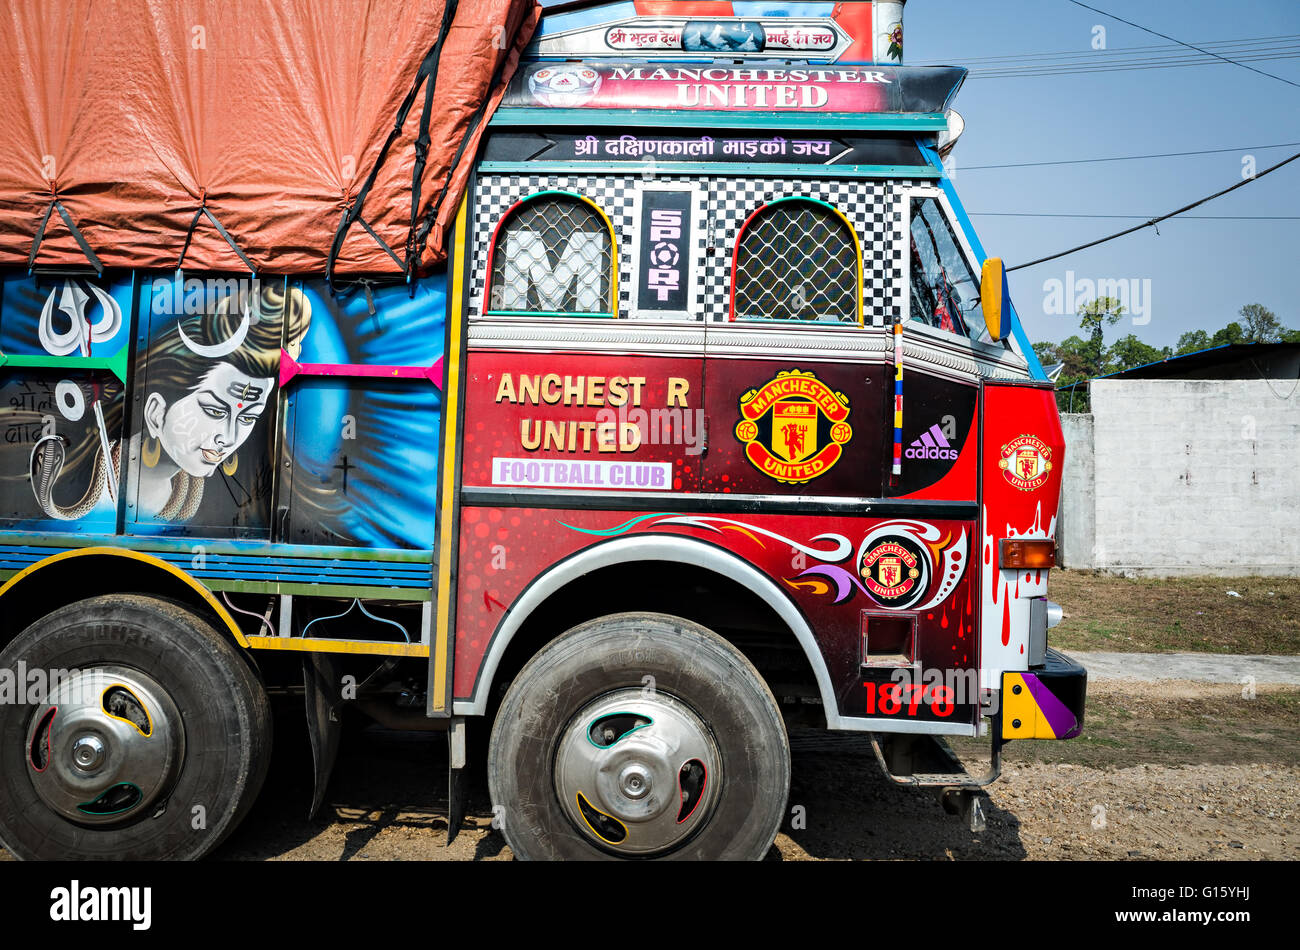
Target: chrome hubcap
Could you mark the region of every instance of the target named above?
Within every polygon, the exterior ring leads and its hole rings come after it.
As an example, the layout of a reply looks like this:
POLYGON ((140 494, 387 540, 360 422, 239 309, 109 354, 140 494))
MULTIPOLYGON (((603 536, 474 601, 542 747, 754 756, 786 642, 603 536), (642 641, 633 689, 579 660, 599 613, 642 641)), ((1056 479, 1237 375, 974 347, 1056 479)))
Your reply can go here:
POLYGON ((105 747, 102 741, 96 736, 92 734, 87 734, 78 738, 73 745, 73 761, 76 767, 83 771, 95 771, 102 765, 105 755, 105 747))
POLYGON ((163 801, 173 785, 184 755, 184 735, 180 712, 163 688, 148 675, 123 667, 103 666, 72 672, 58 679, 46 701, 37 706, 27 736, 27 758, 32 785, 43 802, 55 812, 80 824, 109 824, 132 819, 163 801))
POLYGON ((721 759, 714 739, 702 720, 681 701, 669 695, 630 688, 603 696, 581 709, 561 736, 555 767, 555 790, 564 810, 577 830, 594 843, 622 854, 645 856, 666 852, 682 844, 709 819, 722 785, 721 759))

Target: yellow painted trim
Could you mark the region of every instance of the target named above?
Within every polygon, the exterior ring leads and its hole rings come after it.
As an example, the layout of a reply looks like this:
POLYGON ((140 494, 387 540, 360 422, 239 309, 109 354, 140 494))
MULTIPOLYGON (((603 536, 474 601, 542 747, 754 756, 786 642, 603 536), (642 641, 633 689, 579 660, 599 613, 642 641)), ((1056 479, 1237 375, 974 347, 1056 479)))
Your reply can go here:
POLYGON ((334 653, 418 657, 428 657, 430 648, 424 644, 334 640, 315 638, 253 636, 248 638, 251 648, 255 650, 276 650, 294 652, 334 653))
POLYGON ((152 736, 152 719, 147 708, 133 692, 123 684, 114 683, 106 687, 101 694, 101 709, 108 718, 124 722, 128 724, 144 737, 148 738, 152 736), (112 688, 121 688, 130 694, 140 706, 145 716, 149 726, 149 732, 142 731, 134 722, 108 712, 103 699, 112 688))
POLYGON ((627 826, 618 819, 596 808, 586 798, 581 792, 576 792, 575 801, 580 817, 596 837, 608 844, 615 846, 619 844, 604 837, 587 819, 582 809, 582 803, 586 802, 587 806, 597 813, 613 821, 624 829, 625 837, 627 832, 627 826))
POLYGON ((860 327, 864 326, 864 308, 863 285, 864 276, 863 251, 859 236, 852 224, 838 208, 828 203, 827 205, 834 214, 839 217, 853 238, 856 253, 855 257, 856 263, 856 291, 858 323, 860 327))
POLYGON ((185 572, 171 564, 151 555, 131 550, 108 547, 90 547, 58 553, 33 564, 14 575, 0 588, 0 598, 23 579, 47 565, 74 558, 96 555, 108 555, 129 558, 161 569, 186 583, 213 609, 240 646, 247 648, 250 640, 244 635, 227 610, 215 597, 210 590, 185 572))
POLYGON ((619 268, 620 262, 617 235, 610 218, 594 200, 582 194, 565 192, 571 194, 587 204, 596 211, 604 222, 611 239, 612 265, 611 285, 612 289, 612 298, 610 302, 610 312, 615 319, 619 318, 619 268))
POLYGON ((453 344, 445 357, 444 407, 443 424, 445 439, 442 467, 442 500, 440 516, 440 538, 437 594, 437 616, 432 647, 433 666, 430 705, 434 710, 449 710, 448 687, 449 672, 447 659, 451 640, 450 617, 452 594, 451 568, 454 551, 455 478, 459 437, 459 407, 462 366, 463 287, 465 274, 467 197, 462 199, 456 218, 454 234, 455 264, 450 278, 449 337, 453 344))

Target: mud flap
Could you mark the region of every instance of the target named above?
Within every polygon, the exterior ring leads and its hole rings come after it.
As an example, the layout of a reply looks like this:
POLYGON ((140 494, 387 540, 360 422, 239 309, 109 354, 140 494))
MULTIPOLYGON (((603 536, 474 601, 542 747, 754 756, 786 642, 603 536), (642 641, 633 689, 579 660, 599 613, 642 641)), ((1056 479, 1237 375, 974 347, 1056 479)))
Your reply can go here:
POLYGON ((341 682, 335 658, 329 654, 309 653, 303 657, 304 691, 308 728, 312 753, 314 774, 313 793, 308 816, 309 821, 315 817, 323 804, 330 778, 337 759, 342 729, 342 708, 341 682))
POLYGON ((449 764, 448 771, 448 821, 445 845, 450 846, 457 836, 465 816, 467 793, 467 779, 466 722, 464 717, 452 717, 447 731, 449 764))

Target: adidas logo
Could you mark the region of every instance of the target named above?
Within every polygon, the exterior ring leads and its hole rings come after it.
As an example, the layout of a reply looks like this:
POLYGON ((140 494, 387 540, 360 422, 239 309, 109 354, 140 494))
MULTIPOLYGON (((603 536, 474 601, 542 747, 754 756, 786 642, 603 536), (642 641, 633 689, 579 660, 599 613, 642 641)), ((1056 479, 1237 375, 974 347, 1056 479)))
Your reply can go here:
POLYGON ((957 452, 951 445, 938 425, 934 425, 909 447, 904 454, 906 458, 913 459, 946 460, 956 460, 958 456, 957 452))

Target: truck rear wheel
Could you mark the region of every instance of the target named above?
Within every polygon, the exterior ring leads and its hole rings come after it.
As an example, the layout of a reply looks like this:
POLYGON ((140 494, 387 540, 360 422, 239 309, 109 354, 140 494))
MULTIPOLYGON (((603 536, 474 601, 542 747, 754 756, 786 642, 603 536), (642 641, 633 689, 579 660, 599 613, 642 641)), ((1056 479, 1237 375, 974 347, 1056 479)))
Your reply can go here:
POLYGON ((577 859, 622 858, 756 860, 766 855, 780 827, 789 790, 790 760, 788 740, 778 706, 757 671, 734 647, 701 625, 662 614, 638 613, 607 616, 572 628, 533 657, 513 682, 496 717, 489 752, 489 786, 499 825, 516 856, 522 859, 577 859))
POLYGON ((259 680, 235 648, 200 618, 174 603, 137 595, 111 595, 87 599, 55 611, 32 624, 0 653, 0 670, 11 672, 28 695, 0 705, 0 842, 16 857, 27 859, 192 859, 210 852, 238 824, 256 797, 270 761, 270 706, 259 680))

